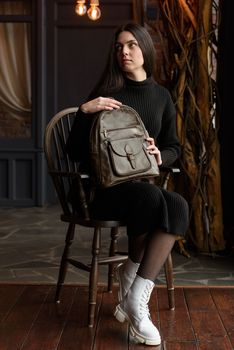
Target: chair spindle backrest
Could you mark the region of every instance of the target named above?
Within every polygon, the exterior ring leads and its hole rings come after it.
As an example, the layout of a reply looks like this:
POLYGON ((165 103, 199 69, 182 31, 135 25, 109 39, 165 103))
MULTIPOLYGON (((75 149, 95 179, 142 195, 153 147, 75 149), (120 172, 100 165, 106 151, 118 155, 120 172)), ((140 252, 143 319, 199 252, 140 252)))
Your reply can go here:
POLYGON ((82 215, 87 218, 89 215, 85 195, 82 184, 82 176, 79 172, 79 168, 76 162, 71 161, 66 151, 66 142, 72 126, 78 107, 71 107, 58 113, 51 119, 46 128, 45 133, 44 146, 47 162, 49 174, 51 175, 54 186, 59 200, 65 214, 70 216, 74 209, 68 201, 68 194, 73 191, 75 182, 78 195, 80 196, 79 200, 82 205, 81 211, 83 211, 82 215))

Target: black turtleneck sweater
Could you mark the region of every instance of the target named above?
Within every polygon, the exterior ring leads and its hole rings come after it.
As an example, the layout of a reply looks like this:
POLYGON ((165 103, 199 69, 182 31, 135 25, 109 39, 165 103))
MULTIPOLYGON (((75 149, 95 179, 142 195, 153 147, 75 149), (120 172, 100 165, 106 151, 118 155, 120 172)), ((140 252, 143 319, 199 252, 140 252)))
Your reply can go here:
MULTIPOLYGON (((188 226, 188 207, 186 201, 178 194, 174 192, 170 192, 146 182, 134 182, 134 181, 96 191, 92 202, 90 206, 91 215, 100 219, 122 220, 126 221, 128 235, 136 235, 148 232, 153 232, 157 229, 174 234, 184 235, 188 226)), ((174 106, 169 93, 166 89, 156 83, 152 79, 148 79, 142 82, 137 82, 130 80, 126 80, 125 87, 116 93, 112 94, 112 97, 135 109, 141 117, 150 136, 154 138, 161 152, 163 164, 161 165, 167 166, 171 165, 179 155, 180 147, 176 133, 176 115, 174 106)), ((74 160, 80 162, 83 170, 88 170, 89 161, 89 138, 90 130, 93 118, 91 114, 85 114, 79 109, 67 143, 67 147, 70 157, 74 160)), ((74 201, 76 207, 76 199, 74 201)))
MULTIPOLYGON (((178 158, 180 151, 180 147, 176 132, 176 115, 175 108, 168 90, 156 83, 151 77, 145 80, 140 82, 127 79, 124 88, 108 97, 112 97, 133 108, 136 110, 142 119, 149 134, 149 136, 154 138, 157 145, 161 152, 162 162, 162 166, 170 166, 178 158)), ((67 143, 67 148, 69 155, 74 161, 80 161, 84 169, 88 169, 89 159, 89 135, 93 117, 93 115, 84 113, 79 109, 67 143)))

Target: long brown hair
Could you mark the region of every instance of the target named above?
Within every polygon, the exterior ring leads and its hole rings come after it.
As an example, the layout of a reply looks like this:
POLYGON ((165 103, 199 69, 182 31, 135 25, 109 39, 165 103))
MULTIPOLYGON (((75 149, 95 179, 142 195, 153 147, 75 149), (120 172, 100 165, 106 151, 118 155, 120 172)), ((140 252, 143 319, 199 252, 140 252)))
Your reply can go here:
POLYGON ((128 23, 121 26, 116 30, 109 53, 109 54, 106 66, 100 80, 92 92, 90 97, 104 96, 109 96, 113 92, 119 91, 124 85, 124 74, 120 68, 117 61, 116 48, 116 42, 120 33, 124 31, 128 31, 135 37, 142 52, 144 62, 143 66, 145 70, 148 77, 152 76, 154 72, 156 58, 154 45, 150 35, 146 29, 142 26, 138 24, 134 23, 128 23))

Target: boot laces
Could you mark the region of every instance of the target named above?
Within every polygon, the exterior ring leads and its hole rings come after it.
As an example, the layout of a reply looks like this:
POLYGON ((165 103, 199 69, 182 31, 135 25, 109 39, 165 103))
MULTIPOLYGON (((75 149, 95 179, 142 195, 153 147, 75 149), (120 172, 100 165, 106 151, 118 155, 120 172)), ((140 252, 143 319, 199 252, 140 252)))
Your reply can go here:
POLYGON ((142 317, 143 316, 147 315, 150 319, 150 314, 148 304, 153 287, 154 286, 146 285, 146 288, 145 288, 140 301, 139 305, 139 309, 141 313, 142 317))

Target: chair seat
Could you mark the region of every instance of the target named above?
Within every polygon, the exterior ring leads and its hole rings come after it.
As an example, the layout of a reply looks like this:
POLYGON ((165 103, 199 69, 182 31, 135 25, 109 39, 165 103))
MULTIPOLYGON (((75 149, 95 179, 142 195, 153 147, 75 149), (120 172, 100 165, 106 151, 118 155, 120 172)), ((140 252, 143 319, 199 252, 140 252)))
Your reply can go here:
POLYGON ((82 226, 93 228, 94 227, 109 228, 122 227, 126 226, 126 223, 122 221, 111 220, 107 220, 89 219, 82 218, 78 215, 74 214, 67 215, 65 214, 61 214, 60 219, 61 217, 61 221, 68 222, 81 225, 82 226))

